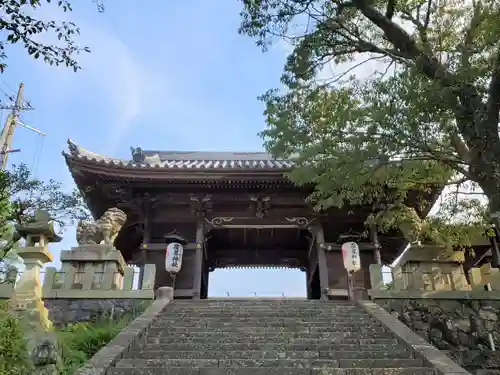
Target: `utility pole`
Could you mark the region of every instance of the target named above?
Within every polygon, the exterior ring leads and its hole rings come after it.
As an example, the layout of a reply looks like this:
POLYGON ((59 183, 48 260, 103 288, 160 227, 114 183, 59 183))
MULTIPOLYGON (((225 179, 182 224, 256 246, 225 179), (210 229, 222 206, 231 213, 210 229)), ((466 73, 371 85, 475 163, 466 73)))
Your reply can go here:
POLYGON ((21 150, 12 150, 10 149, 18 117, 21 110, 23 110, 23 97, 24 87, 23 83, 21 83, 18 90, 16 99, 15 103, 13 107, 0 107, 0 108, 5 109, 12 109, 8 116, 5 124, 0 135, 0 169, 4 171, 7 165, 8 154, 11 152, 17 152, 21 150))
POLYGON ((25 108, 23 98, 24 88, 24 84, 20 83, 15 102, 13 106, 0 106, 0 109, 7 109, 11 110, 7 118, 4 126, 0 134, 0 170, 5 170, 7 165, 8 155, 13 152, 20 152, 20 149, 11 149, 12 141, 15 129, 18 123, 22 126, 45 135, 45 134, 35 129, 21 123, 18 120, 20 112, 24 110, 29 110, 33 109, 29 105, 25 108))

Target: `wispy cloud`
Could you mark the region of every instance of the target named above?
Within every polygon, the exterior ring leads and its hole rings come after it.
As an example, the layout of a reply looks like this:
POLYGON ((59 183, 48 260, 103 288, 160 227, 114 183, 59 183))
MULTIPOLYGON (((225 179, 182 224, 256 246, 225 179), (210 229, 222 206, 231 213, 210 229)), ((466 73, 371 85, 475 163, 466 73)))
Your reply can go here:
POLYGON ((43 19, 72 21, 80 28, 81 34, 78 39, 78 43, 82 46, 90 46, 92 53, 81 53, 78 57, 79 63, 84 69, 76 74, 69 69, 52 67, 40 65, 42 69, 51 69, 52 84, 57 85, 65 98, 70 98, 78 90, 89 90, 89 94, 98 97, 106 111, 106 120, 98 115, 95 120, 100 122, 99 127, 102 131, 101 135, 106 138, 106 147, 110 154, 116 152, 123 138, 130 130, 133 123, 141 114, 151 111, 153 106, 157 106, 166 86, 165 82, 158 82, 159 74, 155 74, 145 58, 137 55, 127 44, 111 31, 94 23, 86 22, 78 18, 76 13, 64 13, 54 6, 45 6, 38 12, 43 19))
POLYGON ((134 56, 131 50, 117 37, 104 31, 94 28, 84 36, 88 44, 95 46, 91 54, 84 57, 82 63, 99 91, 99 95, 106 101, 109 110, 108 115, 113 117, 112 122, 108 123, 107 136, 108 140, 107 145, 111 154, 118 148, 123 137, 130 129, 135 119, 150 108, 152 96, 157 85, 154 85, 153 78, 144 62, 134 56))

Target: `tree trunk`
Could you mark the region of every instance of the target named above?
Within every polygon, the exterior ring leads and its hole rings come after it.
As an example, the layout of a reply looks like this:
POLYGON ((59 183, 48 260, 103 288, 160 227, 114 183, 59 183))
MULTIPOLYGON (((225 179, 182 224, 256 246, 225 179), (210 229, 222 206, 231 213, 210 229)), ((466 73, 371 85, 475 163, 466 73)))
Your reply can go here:
MULTIPOLYGON (((488 209, 492 220, 492 224, 496 227, 495 234, 500 233, 500 173, 491 173, 487 174, 483 172, 480 176, 482 176, 481 182, 477 181, 488 199, 488 209)), ((496 235, 492 238, 490 238, 493 262, 492 266, 496 268, 500 267, 500 250, 498 242, 498 236, 496 235)))
POLYGON ((500 163, 496 163, 496 159, 500 159, 495 155, 491 155, 485 151, 482 157, 476 157, 472 162, 470 168, 471 179, 476 182, 480 186, 488 200, 488 209, 496 228, 500 231, 500 163))

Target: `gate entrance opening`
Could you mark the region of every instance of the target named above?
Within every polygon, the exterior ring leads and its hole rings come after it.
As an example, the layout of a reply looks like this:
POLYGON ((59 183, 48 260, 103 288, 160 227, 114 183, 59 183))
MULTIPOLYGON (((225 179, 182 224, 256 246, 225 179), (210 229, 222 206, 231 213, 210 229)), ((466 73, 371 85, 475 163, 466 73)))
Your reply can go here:
MULTIPOLYGON (((301 278, 304 297, 310 294, 306 276, 316 264, 309 265, 308 260, 310 256, 309 252, 313 238, 310 232, 306 229, 268 226, 270 227, 240 227, 213 229, 206 234, 206 252, 204 272, 212 272, 233 270, 232 274, 239 274, 243 279, 236 277, 234 287, 238 284, 246 284, 244 293, 252 293, 257 294, 257 290, 251 290, 253 284, 273 294, 280 295, 285 291, 275 289, 279 285, 272 280, 289 279, 293 271, 294 281, 301 278), (253 276, 259 279, 252 280, 253 276), (260 272, 262 278, 258 277, 260 272)), ((215 282, 230 281, 228 272, 219 272, 215 282)), ((202 281, 202 296, 206 296, 211 287, 202 281)), ((209 282, 213 277, 203 277, 203 281, 209 282)), ((215 285, 216 290, 221 291, 221 285, 215 285)), ((294 290, 287 286, 286 291, 294 290)))
POLYGON ((292 269, 261 267, 248 268, 239 267, 237 268, 229 268, 217 269, 210 274, 209 279, 208 298, 213 297, 246 298, 256 297, 261 298, 307 298, 306 281, 306 276, 304 272, 297 269, 292 269))

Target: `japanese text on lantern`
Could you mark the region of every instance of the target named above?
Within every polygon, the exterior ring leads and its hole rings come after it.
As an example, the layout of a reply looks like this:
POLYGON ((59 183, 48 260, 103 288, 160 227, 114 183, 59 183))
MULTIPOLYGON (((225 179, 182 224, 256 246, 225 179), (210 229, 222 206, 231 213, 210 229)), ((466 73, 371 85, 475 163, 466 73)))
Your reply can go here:
POLYGON ((177 273, 180 269, 182 264, 183 246, 179 243, 171 243, 167 245, 166 254, 166 261, 165 266, 167 271, 173 273, 177 273))

